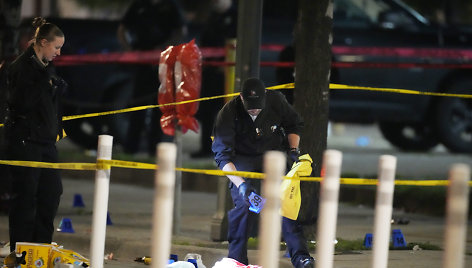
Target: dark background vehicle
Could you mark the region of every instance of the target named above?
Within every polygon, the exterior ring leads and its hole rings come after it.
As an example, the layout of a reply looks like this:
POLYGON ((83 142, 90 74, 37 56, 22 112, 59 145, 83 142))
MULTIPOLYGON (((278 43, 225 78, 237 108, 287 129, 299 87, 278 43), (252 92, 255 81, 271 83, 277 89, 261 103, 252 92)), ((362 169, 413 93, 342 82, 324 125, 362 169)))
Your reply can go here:
MULTIPOLYGON (((395 146, 403 150, 427 151, 441 142, 452 152, 472 152, 472 101, 467 99, 444 97, 434 97, 403 94, 352 90, 332 90, 330 96, 330 120, 338 122, 363 123, 378 123, 383 136, 395 146)), ((472 49, 472 29, 435 25, 400 1, 392 0, 334 0, 333 46, 361 47, 418 48, 455 48, 472 49)), ((331 74, 331 82, 350 85, 407 89, 432 92, 472 94, 472 69, 432 68, 412 67, 410 68, 333 68, 331 74)), ((459 63, 470 62, 470 59, 450 59, 435 57, 402 57, 349 54, 342 55, 333 53, 333 62, 341 62, 366 63, 370 62, 385 63, 459 63)), ((291 47, 282 53, 289 56, 291 47)), ((278 71, 291 74, 293 70, 278 71)))
MULTIPOLYGON (((337 122, 362 123, 377 123, 385 138, 402 150, 426 151, 441 143, 453 152, 472 152, 472 101, 467 99, 435 97, 351 90, 332 90, 330 97, 330 120, 337 122)), ((472 29, 435 25, 398 0, 334 0, 333 46, 364 47, 457 48, 472 49, 472 29)), ((132 106, 137 100, 130 99, 136 69, 136 65, 102 64, 89 64, 70 66, 57 66, 58 73, 71 85, 64 99, 65 115, 114 110, 132 106)), ((410 68, 332 68, 331 82, 352 85, 411 89, 421 91, 472 94, 472 71, 467 69, 427 68, 414 67, 410 68)), ((99 20, 49 19, 60 26, 68 36, 62 54, 108 53, 121 50, 116 35, 117 21, 99 20)), ((114 135, 116 145, 124 140, 128 121, 128 114, 72 120, 66 123, 66 130, 71 139, 85 148, 95 148, 98 134, 114 135)), ((291 45, 296 16, 293 10, 286 10, 288 16, 281 18, 279 13, 270 13, 270 8, 264 8, 262 43, 291 45)), ((333 54, 333 62, 370 62, 393 63, 403 62, 424 63, 463 63, 469 59, 448 59, 433 57, 418 57, 402 58, 389 56, 347 55, 333 54)), ((294 70, 286 69, 262 68, 260 77, 269 85, 290 81, 280 79, 280 72, 290 79, 294 70)), ((278 52, 262 51, 261 61, 276 61, 278 52)), ((155 103, 155 96, 148 96, 150 105, 155 103)), ((190 32, 189 37, 193 37, 194 33, 190 32)))
MULTIPOLYGON (((344 90, 332 92, 330 111, 332 120, 337 121, 366 122, 378 122, 383 136, 394 145, 405 150, 426 150, 441 142, 449 149, 456 152, 472 152, 472 132, 471 101, 465 99, 408 95, 391 93, 375 93, 344 90)), ((472 48, 472 31, 458 28, 445 28, 433 24, 413 10, 398 1, 381 1, 335 0, 334 45, 350 46, 436 48, 472 48)), ((388 87, 411 89, 423 91, 472 94, 472 71, 468 69, 433 69, 414 67, 389 69, 377 68, 351 68, 337 69, 333 77, 333 82, 365 86, 388 87)), ((361 56, 350 60, 356 61, 389 62, 406 61, 416 63, 447 63, 447 59, 433 58, 414 58, 404 59, 384 57, 361 56)), ((334 55, 334 60, 341 62, 347 60, 341 55, 334 55)), ((458 58, 454 63, 461 63, 458 58)))

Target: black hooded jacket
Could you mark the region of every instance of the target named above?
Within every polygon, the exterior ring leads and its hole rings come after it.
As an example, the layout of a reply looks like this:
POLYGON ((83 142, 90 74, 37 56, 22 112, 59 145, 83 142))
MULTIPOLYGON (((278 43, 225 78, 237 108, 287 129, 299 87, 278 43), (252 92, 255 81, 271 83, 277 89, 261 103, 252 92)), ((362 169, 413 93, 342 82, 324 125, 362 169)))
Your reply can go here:
POLYGON ((303 128, 303 122, 301 118, 280 92, 271 91, 267 91, 265 108, 260 113, 254 122, 245 109, 243 104, 239 96, 235 97, 222 108, 218 114, 213 131, 214 138, 212 149, 215 155, 215 160, 219 168, 223 168, 228 162, 233 162, 239 171, 254 171, 261 168, 262 155, 269 150, 275 150, 284 151, 288 150, 287 134, 296 134, 300 135, 303 128), (250 162, 243 165, 242 162, 250 162))
POLYGON ((7 117, 5 123, 7 140, 21 140, 42 143, 55 143, 57 136, 62 137, 62 113, 60 107, 60 100, 62 93, 66 86, 65 82, 54 74, 54 68, 51 63, 45 66, 37 57, 32 45, 27 50, 16 59, 10 66, 8 72, 8 80, 7 84, 8 92, 8 108, 7 117))

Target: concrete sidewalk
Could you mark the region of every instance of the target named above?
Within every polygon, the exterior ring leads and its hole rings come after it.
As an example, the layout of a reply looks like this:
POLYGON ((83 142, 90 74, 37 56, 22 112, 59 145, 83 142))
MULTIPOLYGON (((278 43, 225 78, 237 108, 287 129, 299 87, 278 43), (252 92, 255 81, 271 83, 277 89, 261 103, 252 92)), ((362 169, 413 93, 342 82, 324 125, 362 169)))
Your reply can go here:
MULTIPOLYGON (((106 249, 105 254, 113 253, 116 260, 107 261, 106 267, 145 267, 146 265, 134 262, 134 258, 150 255, 150 244, 153 191, 153 170, 142 171, 114 168, 111 173, 109 212, 113 225, 107 227, 106 249)), ((407 153, 396 151, 382 138, 375 127, 333 125, 332 135, 328 139, 328 148, 341 150, 343 154, 342 172, 362 176, 371 176, 377 173, 378 157, 383 154, 391 154, 398 157, 397 175, 409 178, 426 178, 445 179, 452 162, 472 163, 472 156, 463 154, 450 154, 441 145, 429 153, 407 153), (362 138, 363 142, 358 144, 358 138, 362 138)), ((217 196, 213 193, 185 191, 182 194, 182 206, 181 231, 179 235, 173 237, 172 253, 177 254, 182 260, 188 252, 201 253, 205 265, 209 268, 227 254, 227 243, 210 241, 210 229, 212 217, 216 210, 217 196)), ((54 241, 89 258, 94 184, 94 171, 63 171, 64 192, 56 221, 56 228, 62 218, 71 218, 75 234, 55 232, 54 241), (73 195, 81 194, 86 205, 85 209, 80 210, 73 208, 73 195)), ((392 229, 401 229, 407 242, 428 243, 443 247, 444 219, 440 218, 394 211, 394 217, 401 217, 410 219, 409 225, 392 225, 392 229)), ((340 204, 338 216, 336 237, 339 239, 362 240, 366 233, 372 233, 374 211, 370 208, 345 204, 340 204)), ((391 250, 389 254, 389 267, 425 267, 429 268, 442 267, 442 251, 429 251, 391 250)), ((370 267, 371 251, 358 251, 356 252, 338 252, 334 257, 334 267, 342 268, 370 267)), ((189 153, 199 150, 199 136, 188 132, 184 137, 183 162, 206 165, 214 162, 210 159, 189 159, 189 153)), ((466 267, 472 267, 472 225, 468 225, 466 267)), ((8 217, 0 214, 0 241, 8 241, 8 217)), ((59 151, 74 151, 81 150, 66 140, 58 144, 59 151)), ((251 264, 257 264, 258 250, 250 250, 249 255, 251 264)), ((280 268, 292 267, 288 258, 280 257, 280 268)), ((192 181, 202 180, 194 175, 189 176, 192 181)), ((60 159, 66 162, 75 162, 77 159, 60 159)), ((217 184, 217 177, 206 178, 217 184)), ((120 148, 113 148, 115 154, 120 148)), ((210 184, 205 184, 207 191, 210 184)))
MULTIPOLYGON (((105 254, 113 253, 115 260, 107 261, 105 267, 144 267, 146 265, 132 261, 137 257, 141 257, 150 254, 150 244, 153 192, 152 188, 135 186, 113 183, 113 173, 120 169, 113 169, 112 174, 109 203, 109 212, 113 225, 108 226, 107 233, 105 254)), ((182 260, 189 252, 200 253, 207 268, 212 267, 215 262, 226 256, 227 252, 227 244, 223 242, 216 242, 210 241, 210 225, 213 214, 216 210, 216 194, 196 192, 182 192, 182 219, 180 236, 173 236, 172 254, 178 254, 182 260)), ((71 219, 75 234, 55 232, 54 241, 89 258, 94 183, 92 171, 89 179, 85 178, 78 180, 64 178, 64 192, 56 222, 57 227, 62 217, 71 219), (82 209, 73 208, 73 197, 76 193, 82 195, 86 208, 82 209)), ((407 242, 430 243, 442 247, 443 235, 443 219, 430 216, 407 214, 394 210, 394 217, 401 217, 410 219, 409 225, 392 225, 392 229, 401 229, 407 242)), ((373 224, 373 209, 364 207, 355 207, 340 203, 336 237, 350 240, 363 239, 366 233, 371 233, 373 224)), ((403 250, 391 250, 389 256, 389 267, 441 267, 442 251, 423 250, 419 251, 403 250)), ((357 251, 355 252, 339 252, 335 257, 334 267, 370 267, 371 251, 357 251)), ((4 214, 0 219, 0 241, 8 241, 8 218, 4 214)), ((472 232, 469 224, 467 243, 466 267, 472 266, 472 232)), ((284 252, 280 252, 280 268, 291 267, 289 259, 281 257, 284 252)), ((249 250, 251 264, 257 264, 258 250, 249 250)))

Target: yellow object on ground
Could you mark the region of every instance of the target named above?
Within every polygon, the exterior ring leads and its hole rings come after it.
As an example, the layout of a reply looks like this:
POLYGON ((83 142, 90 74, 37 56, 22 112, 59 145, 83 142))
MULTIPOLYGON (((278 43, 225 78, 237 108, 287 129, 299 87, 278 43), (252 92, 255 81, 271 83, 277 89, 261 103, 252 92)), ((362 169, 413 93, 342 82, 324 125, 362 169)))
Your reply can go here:
POLYGON ((291 170, 287 173, 286 177, 291 177, 292 179, 283 180, 281 187, 281 205, 280 214, 285 217, 294 220, 296 220, 298 216, 301 204, 300 181, 298 178, 301 176, 310 176, 312 171, 311 165, 313 161, 309 155, 310 154, 305 154, 300 156, 298 162, 293 164, 291 170))
POLYGON ((58 263, 71 264, 75 267, 89 267, 90 265, 89 260, 77 253, 71 250, 61 248, 56 245, 50 244, 33 243, 21 242, 17 242, 16 245, 16 252, 19 253, 26 252, 25 261, 26 259, 26 264, 21 265, 22 268, 38 267, 51 268, 55 267, 58 263))

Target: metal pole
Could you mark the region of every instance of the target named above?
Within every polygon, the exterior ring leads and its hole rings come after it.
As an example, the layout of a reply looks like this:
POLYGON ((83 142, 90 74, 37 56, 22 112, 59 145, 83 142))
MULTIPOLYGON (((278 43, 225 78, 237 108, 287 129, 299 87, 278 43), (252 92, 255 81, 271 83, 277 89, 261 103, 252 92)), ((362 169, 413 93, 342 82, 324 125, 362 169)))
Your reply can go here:
POLYGON ((177 152, 177 146, 172 143, 160 143, 157 147, 157 162, 158 168, 155 174, 155 189, 154 198, 153 223, 151 246, 151 254, 152 260, 151 264, 153 268, 159 268, 166 267, 169 257, 171 245, 172 213, 174 202, 174 191, 176 174, 175 171, 175 164, 177 152))
MULTIPOLYGON (((174 202, 172 233, 177 236, 180 232, 181 212, 181 204, 182 182, 182 171, 175 171, 175 179, 174 202)), ((182 148, 183 144, 182 137, 182 132, 180 126, 176 126, 175 135, 174 140, 177 147, 176 166, 181 167, 182 165, 182 148)))
POLYGON ((445 247, 442 267, 447 268, 460 268, 464 267, 465 240, 467 236, 467 224, 469 188, 468 183, 470 179, 470 167, 465 164, 454 164, 450 171, 450 183, 448 188, 447 201, 447 210, 444 243, 445 247))
POLYGON ((265 154, 264 159, 264 173, 267 175, 263 181, 262 190, 262 197, 266 199, 266 201, 261 213, 261 219, 259 227, 260 239, 260 254, 261 258, 259 262, 262 267, 266 267, 277 268, 279 265, 279 261, 281 222, 281 217, 279 212, 281 203, 280 196, 280 191, 281 181, 285 168, 286 161, 285 156, 282 152, 270 151, 265 154))
POLYGON ((374 225, 373 240, 372 263, 371 268, 380 268, 387 267, 388 259, 389 242, 391 237, 390 232, 394 186, 395 173, 397 160, 396 157, 389 155, 382 155, 379 160, 379 172, 376 201, 374 225))
POLYGON ((228 223, 227 212, 231 209, 232 205, 232 201, 229 193, 228 184, 228 179, 225 177, 218 177, 217 204, 217 209, 212 219, 211 226, 210 238, 214 241, 223 241, 227 239, 228 229, 228 223))
MULTIPOLYGON (((235 79, 235 67, 233 66, 225 66, 224 70, 225 80, 225 89, 224 93, 227 94, 234 93, 235 79)), ((225 61, 228 62, 236 62, 236 39, 233 38, 231 39, 226 40, 225 47, 225 61)), ((225 103, 232 99, 230 98, 232 97, 229 97, 225 98, 225 103)))
POLYGON ((335 238, 338 206, 338 199, 340 183, 340 174, 342 158, 342 154, 340 151, 332 150, 326 150, 323 156, 323 168, 325 171, 325 175, 321 183, 320 199, 319 220, 317 232, 317 240, 316 255, 317 267, 329 268, 333 267, 334 244, 333 242, 335 238))
POLYGON ((240 0, 238 3, 238 24, 237 35, 236 58, 236 75, 234 89, 239 91, 241 83, 248 78, 253 77, 259 78, 260 60, 261 29, 262 25, 262 12, 263 0, 240 0))
MULTIPOLYGON (((260 51, 262 19, 262 8, 263 0, 239 0, 238 5, 238 17, 236 49, 236 61, 234 83, 233 87, 235 92, 240 91, 240 82, 251 77, 259 77, 260 61, 260 51)), ((218 188, 218 200, 223 202, 218 202, 218 211, 213 219, 211 235, 213 240, 225 240, 227 235, 227 221, 226 216, 221 216, 220 209, 224 209, 225 214, 231 207, 231 200, 226 182, 220 181, 221 184, 218 188)))
POLYGON ((58 5, 58 0, 50 0, 49 7, 50 5, 50 15, 53 17, 57 17, 59 16, 58 5))
MULTIPOLYGON (((108 203, 109 192, 110 172, 111 170, 108 166, 108 168, 96 170, 95 181, 94 200, 93 211, 90 254, 91 256, 91 267, 98 268, 102 268, 104 264, 104 252, 105 248, 106 226, 108 203)), ((113 137, 108 135, 100 135, 98 141, 97 156, 97 160, 111 160, 113 141, 113 137)))

